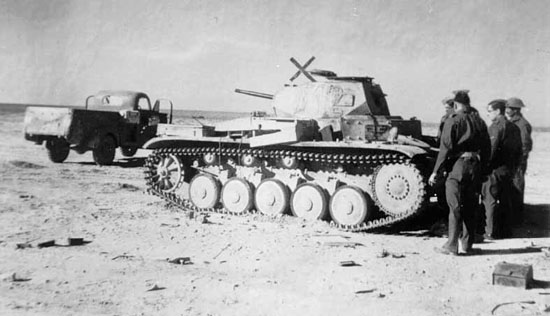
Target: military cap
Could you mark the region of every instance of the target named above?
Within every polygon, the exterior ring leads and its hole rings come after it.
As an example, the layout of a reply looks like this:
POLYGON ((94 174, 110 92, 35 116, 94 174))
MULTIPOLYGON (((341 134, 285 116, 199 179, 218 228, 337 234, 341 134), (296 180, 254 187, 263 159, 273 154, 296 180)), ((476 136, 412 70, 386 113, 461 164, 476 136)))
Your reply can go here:
POLYGON ((502 106, 505 106, 507 101, 503 99, 496 99, 491 101, 487 104, 490 105, 491 105, 491 106, 495 104, 502 104, 502 106))
POLYGON ((458 92, 463 92, 467 94, 471 91, 467 89, 458 89, 460 90, 455 90, 451 92, 456 95, 458 92))
POLYGON ((506 101, 506 105, 505 106, 509 108, 521 108, 525 107, 525 106, 522 100, 518 98, 514 97, 511 98, 510 98, 506 101))
POLYGON ((453 100, 456 102, 466 105, 470 105, 470 99, 468 94, 469 90, 458 90, 452 92, 456 92, 453 100))

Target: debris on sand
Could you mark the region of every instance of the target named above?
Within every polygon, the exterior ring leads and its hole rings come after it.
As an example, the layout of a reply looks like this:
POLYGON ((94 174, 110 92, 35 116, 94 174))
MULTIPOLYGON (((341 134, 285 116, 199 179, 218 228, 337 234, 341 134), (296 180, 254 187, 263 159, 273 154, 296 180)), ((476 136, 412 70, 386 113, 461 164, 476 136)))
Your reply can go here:
POLYGON ((324 242, 323 244, 324 246, 335 247, 339 247, 354 248, 358 246, 365 246, 362 244, 357 242, 341 241, 332 241, 328 242, 324 242))
POLYGON ((231 246, 231 243, 228 243, 225 247, 220 250, 217 255, 212 258, 215 259, 228 248, 231 246))
POLYGON ((377 254, 377 258, 384 258, 390 256, 393 258, 399 259, 401 258, 405 258, 405 255, 400 253, 392 253, 386 250, 387 249, 382 249, 378 255, 377 254))
POLYGON ((10 164, 16 167, 22 168, 33 169, 40 169, 45 168, 44 166, 35 164, 28 162, 16 160, 12 160, 11 162, 10 160, 10 164))
POLYGON ((492 309, 491 314, 494 315, 496 310, 501 307, 506 305, 517 304, 535 304, 535 301, 519 301, 515 302, 507 302, 498 304, 492 309))
POLYGON ((123 255, 119 255, 112 258, 112 260, 123 259, 134 259, 135 257, 136 256, 125 254, 121 254, 123 255))
POLYGON ((119 183, 119 188, 122 189, 128 190, 132 192, 136 191, 140 191, 141 189, 136 186, 130 184, 124 183, 119 183))
POLYGON ((360 266, 360 264, 358 264, 355 262, 351 260, 347 261, 342 261, 340 262, 340 266, 347 267, 356 266, 360 266))
POLYGON ((29 243, 19 243, 17 244, 16 245, 16 249, 21 249, 32 248, 32 245, 29 243))
POLYGON ((363 290, 359 290, 354 293, 356 294, 365 294, 372 293, 377 290, 375 289, 377 288, 373 288, 371 289, 363 290))
POLYGON ((83 245, 85 242, 83 238, 75 238, 69 237, 68 240, 68 245, 71 246, 76 246, 83 245))
POLYGON ((42 242, 37 244, 37 247, 40 248, 52 247, 56 245, 55 242, 55 240, 48 240, 50 241, 42 242))
POLYGON ((171 259, 173 260, 168 259, 166 260, 170 263, 177 264, 181 265, 192 264, 190 257, 177 257, 179 258, 171 259))
POLYGON ((32 280, 29 278, 23 278, 16 275, 16 273, 13 273, 11 277, 11 281, 14 282, 26 282, 32 280))
POLYGON ((155 291, 167 289, 165 287, 161 287, 155 284, 152 288, 148 289, 147 292, 151 291, 155 291))

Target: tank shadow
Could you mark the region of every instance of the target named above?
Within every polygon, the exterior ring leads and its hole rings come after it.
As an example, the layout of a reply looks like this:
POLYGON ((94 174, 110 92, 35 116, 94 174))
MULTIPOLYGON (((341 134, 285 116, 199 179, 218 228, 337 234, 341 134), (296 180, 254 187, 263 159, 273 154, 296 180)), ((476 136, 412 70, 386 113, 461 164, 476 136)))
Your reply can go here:
MULTIPOLYGON (((391 226, 379 229, 373 232, 384 234, 396 234, 408 236, 427 237, 439 237, 446 236, 447 232, 447 213, 435 203, 427 205, 427 209, 420 214, 410 219, 395 224, 391 226)), ((513 227, 511 238, 545 238, 550 237, 550 204, 526 204, 524 211, 524 222, 521 226, 513 227)))
POLYGON ((541 247, 525 247, 521 248, 517 248, 497 249, 484 249, 479 252, 480 253, 475 254, 476 256, 497 255, 511 255, 522 254, 533 253, 542 252, 541 247))
POLYGON ((541 238, 550 237, 550 204, 525 204, 524 209, 524 223, 520 226, 513 229, 513 238, 541 238))
POLYGON ((447 213, 437 205, 437 203, 430 204, 419 214, 410 218, 387 227, 383 227, 373 231, 374 233, 385 234, 394 234, 407 236, 426 237, 441 237, 441 232, 434 227, 445 225, 445 232, 446 230, 446 223, 447 213))

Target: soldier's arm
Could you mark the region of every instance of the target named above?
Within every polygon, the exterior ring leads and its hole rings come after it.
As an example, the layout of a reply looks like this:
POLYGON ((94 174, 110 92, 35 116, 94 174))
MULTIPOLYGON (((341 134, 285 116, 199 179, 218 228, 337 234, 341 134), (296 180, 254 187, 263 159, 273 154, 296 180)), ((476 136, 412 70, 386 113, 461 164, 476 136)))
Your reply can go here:
POLYGON ((512 123, 510 126, 511 128, 510 132, 514 150, 513 162, 515 167, 519 166, 522 163, 523 159, 523 146, 521 136, 521 132, 518 126, 512 123))
POLYGON ((436 161, 433 172, 433 174, 437 174, 448 157, 454 146, 453 139, 456 139, 455 134, 456 136, 456 130, 455 125, 452 118, 448 118, 445 122, 442 133, 441 137, 440 148, 436 161))
MULTIPOLYGON (((483 121, 481 127, 480 141, 481 143, 480 158, 482 169, 482 175, 486 175, 490 173, 490 166, 489 166, 491 155, 492 149, 491 139, 488 132, 487 127, 483 121)), ((499 134, 496 138, 500 138, 499 134)))
POLYGON ((490 157, 490 161, 494 161, 497 151, 497 150, 502 142, 502 137, 500 131, 492 126, 488 128, 488 130, 490 138, 491 148, 490 157))

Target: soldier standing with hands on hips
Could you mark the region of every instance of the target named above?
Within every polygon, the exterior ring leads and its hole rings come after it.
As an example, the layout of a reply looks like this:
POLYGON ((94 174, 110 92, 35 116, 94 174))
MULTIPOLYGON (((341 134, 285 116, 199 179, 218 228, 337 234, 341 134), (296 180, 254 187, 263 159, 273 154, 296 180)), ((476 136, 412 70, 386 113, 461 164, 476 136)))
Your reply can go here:
POLYGON ((429 184, 434 186, 438 172, 443 168, 449 171, 445 183, 446 198, 449 209, 448 241, 440 248, 434 249, 439 253, 455 255, 459 254, 459 238, 461 242, 461 250, 467 254, 473 253, 472 246, 474 242, 476 222, 475 216, 482 179, 487 174, 491 145, 486 124, 479 116, 479 112, 470 106, 470 99, 467 91, 461 90, 455 92, 454 103, 454 114, 446 120, 442 131, 440 149, 433 172, 429 179, 429 184))

